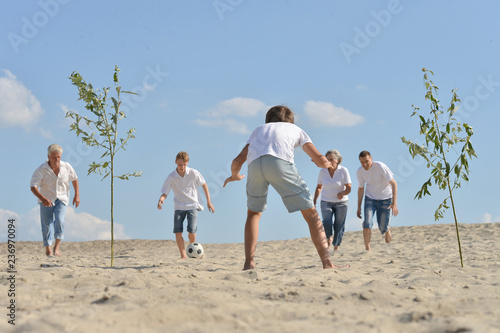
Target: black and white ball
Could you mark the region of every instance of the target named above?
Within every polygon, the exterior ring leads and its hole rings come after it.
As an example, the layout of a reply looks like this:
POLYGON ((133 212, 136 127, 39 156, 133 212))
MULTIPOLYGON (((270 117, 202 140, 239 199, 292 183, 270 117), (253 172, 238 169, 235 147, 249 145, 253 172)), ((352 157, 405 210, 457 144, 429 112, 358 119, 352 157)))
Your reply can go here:
POLYGON ((204 254, 204 250, 201 244, 197 242, 196 242, 189 244, 186 250, 187 256, 191 258, 195 258, 198 259, 202 258, 204 254))

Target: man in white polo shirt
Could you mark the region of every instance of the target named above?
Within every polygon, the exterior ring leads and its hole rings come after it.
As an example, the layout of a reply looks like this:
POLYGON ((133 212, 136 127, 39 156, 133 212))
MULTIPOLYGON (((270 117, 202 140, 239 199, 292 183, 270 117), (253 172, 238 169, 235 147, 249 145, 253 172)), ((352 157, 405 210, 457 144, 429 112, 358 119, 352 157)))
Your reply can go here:
POLYGON ((75 191, 73 202, 73 206, 78 207, 80 202, 78 181, 76 173, 70 164, 61 160, 63 150, 58 144, 53 144, 48 147, 48 160, 40 165, 35 171, 32 176, 30 185, 32 193, 37 197, 40 205, 40 212, 43 243, 46 249, 46 256, 60 256, 60 245, 61 241, 64 237, 64 219, 70 195, 70 182, 72 183, 75 191), (53 237, 56 241, 53 250, 51 248, 53 237), (54 234, 52 238, 52 231, 54 234))
POLYGON ((356 174, 358 181, 358 205, 357 214, 358 218, 362 218, 361 213, 361 205, 364 197, 365 201, 364 208, 363 235, 366 250, 370 250, 371 232, 374 214, 376 213, 378 226, 387 243, 391 241, 390 223, 391 211, 394 216, 398 216, 397 199, 397 184, 390 169, 384 163, 372 160, 371 154, 367 151, 362 151, 359 155, 359 159, 362 166, 358 169, 356 174))

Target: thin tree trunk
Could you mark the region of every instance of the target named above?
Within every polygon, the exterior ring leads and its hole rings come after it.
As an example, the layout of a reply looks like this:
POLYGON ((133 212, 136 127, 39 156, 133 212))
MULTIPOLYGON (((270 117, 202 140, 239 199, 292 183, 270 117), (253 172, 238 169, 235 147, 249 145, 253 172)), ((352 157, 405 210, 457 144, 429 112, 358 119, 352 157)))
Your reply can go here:
POLYGON ((451 203, 452 203, 452 207, 455 223, 457 236, 459 252, 460 256, 461 264, 462 269, 464 267, 463 262, 462 252, 461 248, 461 244, 459 235, 459 231, 457 218, 455 208, 454 201, 452 196, 452 192, 448 181, 448 187, 450 195, 451 203))
POLYGON ((113 201, 114 195, 114 166, 113 155, 111 155, 111 175, 110 173, 111 179, 111 267, 113 267, 114 253, 114 218, 113 214, 114 208, 114 199, 113 201))

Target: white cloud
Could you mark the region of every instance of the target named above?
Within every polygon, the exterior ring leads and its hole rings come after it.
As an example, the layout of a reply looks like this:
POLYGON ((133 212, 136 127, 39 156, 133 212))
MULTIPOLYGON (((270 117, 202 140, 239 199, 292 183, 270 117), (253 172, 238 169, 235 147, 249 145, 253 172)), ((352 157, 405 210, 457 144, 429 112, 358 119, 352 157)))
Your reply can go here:
POLYGON ((500 217, 493 218, 492 214, 488 213, 484 213, 482 217, 482 223, 489 223, 500 222, 500 217))
POLYGON ((246 124, 240 121, 233 119, 228 119, 215 118, 211 119, 195 119, 195 123, 201 126, 210 127, 224 127, 230 132, 242 134, 249 134, 250 132, 246 124))
POLYGON ((211 117, 222 117, 230 115, 233 116, 248 117, 252 117, 264 112, 267 111, 267 106, 262 102, 258 100, 250 98, 235 97, 235 98, 218 103, 216 107, 206 112, 206 116, 211 117))
POLYGON ((218 127, 224 127, 227 131, 235 133, 246 134, 250 133, 250 132, 245 123, 236 119, 238 117, 243 118, 254 117, 266 112, 268 108, 265 103, 256 99, 239 97, 237 97, 220 102, 213 108, 203 113, 204 118, 195 119, 195 123, 201 126, 218 127))
POLYGON ((63 115, 64 119, 65 126, 68 126, 73 123, 74 120, 71 118, 66 118, 66 113, 71 110, 70 109, 67 105, 60 103, 60 107, 62 112, 62 117, 63 115))
POLYGON ((8 70, 3 70, 4 76, 0 78, 0 127, 6 128, 19 126, 23 128, 24 130, 29 131, 35 126, 44 113, 40 103, 34 95, 8 70))
POLYGON ((41 127, 38 129, 41 136, 48 139, 54 139, 54 136, 53 136, 51 131, 43 128, 44 127, 41 127))
POLYGON ((326 126, 349 127, 357 125, 364 122, 365 118, 360 115, 355 114, 350 111, 340 107, 337 107, 331 103, 314 101, 307 101, 305 107, 305 112, 308 117, 310 121, 318 126, 322 125, 326 126))
MULTIPOLYGON (((84 212, 77 213, 73 207, 68 205, 65 218, 65 241, 72 241, 111 240, 110 221, 104 220, 84 212)), ((40 218, 39 205, 30 210, 27 214, 20 214, 0 208, 0 221, 4 222, 11 218, 16 219, 16 240, 23 241, 42 241, 40 222, 40 218)), ((114 229, 115 239, 131 239, 125 232, 124 225, 114 222, 114 229)), ((1 242, 6 241, 7 223, 2 223, 2 229, 0 231, 1 242)))

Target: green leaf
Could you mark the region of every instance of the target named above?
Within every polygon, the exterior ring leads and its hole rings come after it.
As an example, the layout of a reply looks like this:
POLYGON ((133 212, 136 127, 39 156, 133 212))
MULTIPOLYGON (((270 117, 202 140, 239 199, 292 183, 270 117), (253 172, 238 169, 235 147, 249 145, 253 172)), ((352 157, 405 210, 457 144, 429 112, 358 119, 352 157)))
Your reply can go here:
POLYGON ((122 93, 132 94, 134 95, 138 95, 140 94, 130 91, 122 91, 122 93))
POLYGON ((120 103, 113 97, 111 97, 114 107, 115 111, 118 112, 120 103))

